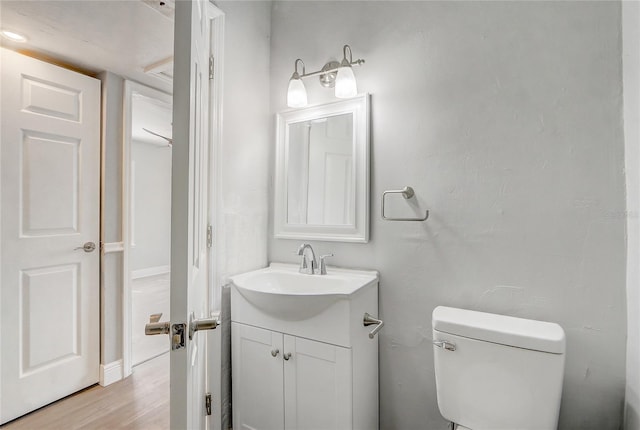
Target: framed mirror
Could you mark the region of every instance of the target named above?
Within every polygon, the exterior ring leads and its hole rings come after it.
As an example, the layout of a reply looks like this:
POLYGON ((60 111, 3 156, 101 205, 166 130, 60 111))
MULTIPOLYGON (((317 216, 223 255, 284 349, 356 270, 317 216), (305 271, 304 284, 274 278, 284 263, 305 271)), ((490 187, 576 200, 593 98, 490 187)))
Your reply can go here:
POLYGON ((370 95, 364 94, 348 99, 284 112, 277 114, 277 138, 274 220, 274 234, 276 238, 355 242, 367 243, 369 231, 369 115, 370 95))

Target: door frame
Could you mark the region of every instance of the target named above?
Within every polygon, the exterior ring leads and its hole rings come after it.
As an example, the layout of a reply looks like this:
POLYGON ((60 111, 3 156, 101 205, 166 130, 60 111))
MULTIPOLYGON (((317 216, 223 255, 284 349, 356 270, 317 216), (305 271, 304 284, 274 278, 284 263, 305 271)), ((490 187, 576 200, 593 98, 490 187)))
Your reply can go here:
POLYGON ((210 309, 221 309, 221 286, 216 288, 216 280, 219 272, 217 258, 214 251, 216 242, 217 222, 220 217, 221 199, 222 162, 219 156, 223 136, 222 127, 224 64, 225 13, 210 0, 208 4, 208 18, 211 22, 210 36, 211 40, 210 44, 211 50, 210 54, 215 60, 213 66, 214 79, 210 89, 209 99, 210 107, 210 118, 209 137, 210 141, 209 156, 209 185, 210 195, 208 212, 208 223, 212 226, 213 244, 209 252, 209 273, 210 309))
MULTIPOLYGON (((209 185, 208 225, 212 228, 212 245, 209 249, 208 256, 208 268, 209 310, 222 310, 222 284, 219 285, 220 261, 216 251, 221 249, 217 244, 220 221, 223 214, 221 213, 222 161, 220 156, 223 139, 223 104, 225 13, 210 0, 207 8, 208 18, 211 22, 210 31, 210 55, 214 58, 213 69, 214 80, 209 87, 209 110, 210 114, 209 139, 209 185)), ((206 383, 209 392, 215 392, 212 398, 212 408, 214 415, 206 417, 206 426, 208 430, 223 430, 223 423, 229 419, 230 411, 223 411, 223 397, 227 394, 226 403, 230 404, 230 392, 225 393, 226 389, 223 385, 222 366, 222 343, 225 338, 222 331, 230 333, 230 326, 224 326, 231 321, 226 315, 220 314, 223 324, 220 329, 207 331, 207 348, 206 357, 208 365, 206 383)))
POLYGON ((129 260, 132 247, 132 238, 134 237, 133 220, 134 215, 132 202, 133 192, 131 157, 132 143, 132 116, 133 98, 136 94, 161 101, 172 105, 172 95, 152 87, 125 79, 123 97, 123 125, 122 148, 122 237, 123 244, 122 279, 123 292, 122 297, 122 343, 123 379, 132 374, 132 300, 130 260, 129 260))

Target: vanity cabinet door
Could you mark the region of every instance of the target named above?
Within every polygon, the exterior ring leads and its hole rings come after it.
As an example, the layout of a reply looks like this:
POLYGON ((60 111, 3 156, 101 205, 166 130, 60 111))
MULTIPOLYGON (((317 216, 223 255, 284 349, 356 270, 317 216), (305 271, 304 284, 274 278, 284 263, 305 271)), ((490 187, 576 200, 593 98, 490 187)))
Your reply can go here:
POLYGON ((282 358, 283 344, 283 334, 238 323, 232 323, 232 361, 234 429, 251 430, 280 430, 284 428, 283 362, 282 358))
POLYGON ((321 430, 332 429, 347 430, 352 428, 352 360, 351 349, 292 336, 284 335, 284 356, 285 430, 321 430))

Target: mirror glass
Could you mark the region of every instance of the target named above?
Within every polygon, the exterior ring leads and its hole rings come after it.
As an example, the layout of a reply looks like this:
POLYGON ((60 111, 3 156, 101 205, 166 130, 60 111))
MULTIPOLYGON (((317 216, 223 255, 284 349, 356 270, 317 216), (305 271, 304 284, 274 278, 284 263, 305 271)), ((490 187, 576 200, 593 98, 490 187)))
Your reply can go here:
POLYGON ((355 208, 353 168, 354 149, 353 140, 353 113, 332 116, 314 119, 290 124, 288 128, 289 135, 287 185, 287 223, 294 225, 308 224, 317 225, 354 225, 355 208))
POLYGON ((282 113, 278 114, 275 209, 275 236, 282 238, 296 238, 341 241, 364 242, 368 241, 369 143, 368 129, 369 117, 368 94, 350 99, 282 113))

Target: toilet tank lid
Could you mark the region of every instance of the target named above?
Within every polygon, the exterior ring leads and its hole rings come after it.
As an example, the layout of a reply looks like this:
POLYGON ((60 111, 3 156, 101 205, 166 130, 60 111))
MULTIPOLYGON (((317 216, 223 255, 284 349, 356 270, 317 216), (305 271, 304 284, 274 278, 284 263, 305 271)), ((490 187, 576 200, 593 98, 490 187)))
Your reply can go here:
POLYGON ((565 350, 565 333, 561 326, 555 323, 539 321, 442 306, 434 308, 432 319, 433 329, 442 332, 474 339, 516 347, 557 354, 563 354, 565 350))

